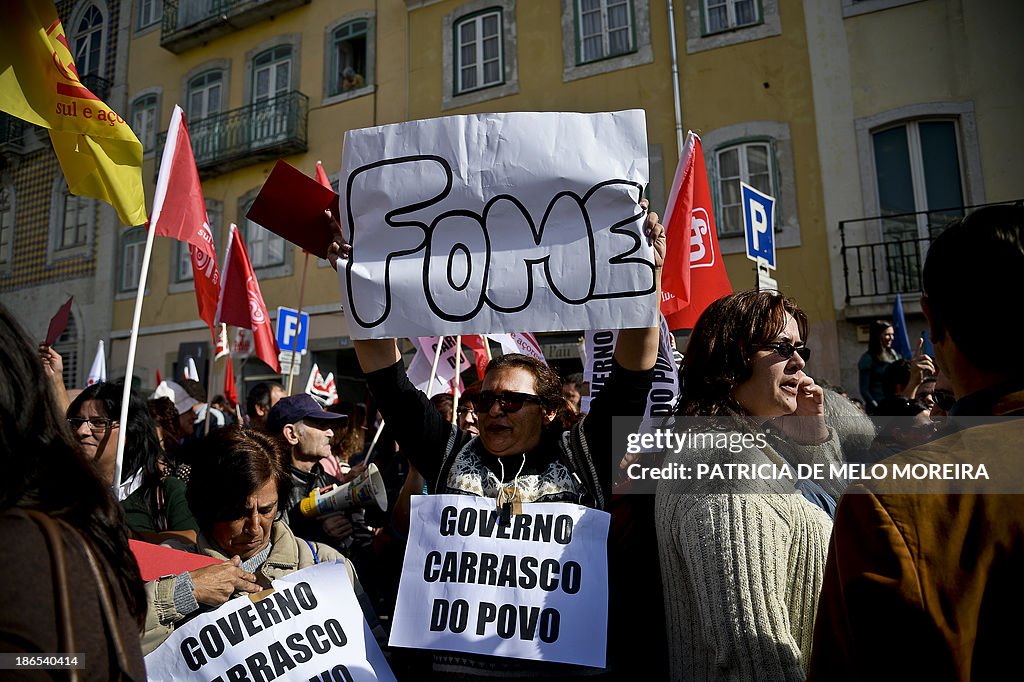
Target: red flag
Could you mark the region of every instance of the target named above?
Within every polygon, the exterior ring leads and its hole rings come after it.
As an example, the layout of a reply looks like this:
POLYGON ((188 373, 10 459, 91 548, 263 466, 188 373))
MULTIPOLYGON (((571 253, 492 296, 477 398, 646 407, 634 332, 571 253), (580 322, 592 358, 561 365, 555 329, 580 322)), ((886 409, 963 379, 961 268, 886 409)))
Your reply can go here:
POLYGON ((682 157, 675 176, 666 211, 665 222, 667 233, 666 254, 663 279, 662 313, 666 316, 670 329, 692 328, 700 315, 709 304, 732 291, 718 245, 711 196, 700 138, 689 131, 682 157))
POLYGON ((52 346, 65 330, 68 324, 73 297, 72 295, 67 301, 57 312, 50 321, 44 345, 48 346, 52 346))
POLYGON ((316 179, 325 187, 333 191, 333 188, 325 171, 322 166, 321 161, 317 161, 316 166, 316 179))
POLYGON ((464 335, 462 338, 462 343, 472 350, 476 367, 478 378, 482 380, 489 360, 487 349, 487 342, 482 335, 464 335))
POLYGON ((151 226, 155 234, 170 237, 189 244, 199 316, 209 325, 215 340, 214 324, 221 278, 217 268, 213 236, 210 228, 204 199, 183 112, 179 106, 175 106, 170 123, 157 181, 151 220, 151 226))
POLYGON ((156 386, 159 386, 162 382, 161 374, 158 368, 155 372, 156 376, 156 386))
POLYGON ((238 404, 238 397, 232 361, 230 355, 228 355, 225 368, 225 382, 223 394, 229 405, 233 406, 238 404))
POLYGON ((227 245, 219 306, 217 310, 216 321, 252 330, 256 355, 276 372, 280 372, 278 357, 279 351, 264 301, 243 240, 235 225, 231 223, 227 245))

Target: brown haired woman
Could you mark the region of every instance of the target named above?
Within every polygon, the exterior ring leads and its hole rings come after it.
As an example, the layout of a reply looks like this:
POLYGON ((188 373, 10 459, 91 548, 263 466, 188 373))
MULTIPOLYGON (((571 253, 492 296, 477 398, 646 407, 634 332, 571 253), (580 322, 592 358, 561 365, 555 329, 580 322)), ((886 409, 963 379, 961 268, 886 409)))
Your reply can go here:
POLYGON ((785 477, 799 464, 840 462, 837 436, 824 425, 823 392, 804 371, 811 352, 803 343, 807 333, 807 317, 793 302, 774 292, 750 291, 727 296, 710 305, 699 319, 690 338, 682 367, 685 386, 679 412, 686 417, 712 417, 708 419, 684 419, 676 428, 743 438, 734 448, 712 447, 708 441, 668 456, 666 463, 696 471, 696 464, 749 464, 768 474, 761 480, 737 476, 698 480, 662 480, 657 491, 656 518, 663 577, 672 679, 803 680, 809 653, 814 619, 831 529, 831 517, 842 483, 821 485, 813 481, 785 477))
MULTIPOLYGON (((4 307, 0 306, 0 441, 0 615, 0 653, 33 655, 80 654, 77 673, 82 680, 146 679, 138 636, 146 608, 138 567, 128 547, 127 528, 108 481, 102 481, 71 432, 37 354, 22 329, 4 307)), ((55 673, 28 669, 20 674, 35 679, 55 673)), ((5 670, 5 678, 18 676, 17 671, 5 670)))

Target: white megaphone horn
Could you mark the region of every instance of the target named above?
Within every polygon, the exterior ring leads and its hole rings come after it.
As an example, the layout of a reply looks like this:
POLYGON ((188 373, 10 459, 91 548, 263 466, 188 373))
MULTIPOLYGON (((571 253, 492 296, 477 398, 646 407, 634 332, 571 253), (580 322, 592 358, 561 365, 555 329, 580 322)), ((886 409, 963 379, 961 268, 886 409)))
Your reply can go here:
POLYGON ((383 479, 376 465, 372 463, 367 466, 366 470, 350 481, 343 484, 334 484, 313 490, 308 496, 301 501, 299 507, 302 514, 307 517, 314 518, 342 512, 354 507, 363 508, 377 506, 382 512, 387 510, 388 501, 383 479))

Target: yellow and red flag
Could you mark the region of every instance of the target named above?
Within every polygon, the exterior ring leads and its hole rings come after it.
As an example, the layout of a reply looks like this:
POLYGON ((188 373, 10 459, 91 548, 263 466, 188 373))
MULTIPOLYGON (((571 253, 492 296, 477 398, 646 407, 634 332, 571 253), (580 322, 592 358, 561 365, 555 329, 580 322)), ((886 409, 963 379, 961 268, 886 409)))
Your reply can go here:
POLYGON ((97 198, 112 205, 125 225, 139 225, 147 222, 141 169, 143 148, 127 122, 82 84, 63 28, 52 0, 20 0, 5 4, 3 20, 0 24, 0 110, 31 123, 48 129, 51 140, 71 192, 77 195, 97 198))

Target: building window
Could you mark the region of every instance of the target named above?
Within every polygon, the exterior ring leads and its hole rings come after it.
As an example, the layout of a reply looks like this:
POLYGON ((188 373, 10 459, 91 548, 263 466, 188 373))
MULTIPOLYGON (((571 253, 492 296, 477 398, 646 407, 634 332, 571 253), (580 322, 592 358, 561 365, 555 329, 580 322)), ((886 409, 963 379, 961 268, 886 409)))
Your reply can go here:
POLYGON ((744 230, 740 183, 743 182, 773 197, 777 197, 772 163, 773 157, 771 143, 763 141, 738 144, 718 149, 716 153, 716 163, 718 182, 719 209, 717 213, 717 226, 720 237, 742 235, 744 230))
POLYGON ((757 24, 760 23, 758 0, 703 0, 704 6, 705 27, 704 31, 706 35, 757 24))
POLYGON ((579 39, 579 48, 578 63, 585 63, 635 51, 635 39, 632 0, 576 0, 577 28, 579 39))
POLYGON ((285 240, 255 223, 247 220, 246 237, 246 243, 252 265, 254 269, 266 268, 285 264, 285 240))
POLYGON ((190 122, 198 121, 220 112, 221 107, 224 73, 219 70, 209 70, 194 77, 188 81, 188 104, 187 115, 190 122))
POLYGON ((213 69, 201 73, 189 79, 187 86, 187 118, 190 136, 195 158, 199 161, 206 161, 216 157, 224 143, 216 119, 204 125, 196 125, 201 121, 221 113, 222 107, 225 76, 223 70, 213 69))
POLYGON ((162 14, 162 0, 139 0, 138 5, 138 16, 137 27, 140 29, 150 26, 160 21, 162 14))
POLYGON ((563 83, 650 63, 654 60, 650 32, 650 15, 649 0, 561 0, 561 12, 563 63, 563 83))
POLYGON ((455 67, 456 93, 463 93, 504 83, 502 59, 502 14, 500 10, 490 10, 461 20, 454 26, 455 36, 456 63, 455 67))
POLYGON ((708 131, 701 136, 709 184, 712 190, 720 249, 723 254, 743 253, 745 249, 743 217, 740 207, 740 182, 744 182, 775 198, 774 223, 776 250, 801 246, 796 175, 791 131, 788 123, 776 121, 747 121, 708 131))
POLYGON ((144 252, 147 236, 146 227, 136 227, 126 230, 121 238, 119 290, 123 292, 134 291, 138 289, 144 252))
POLYGON ((74 60, 78 73, 83 76, 88 75, 102 76, 102 50, 104 21, 102 13, 95 5, 89 4, 85 9, 75 26, 74 51, 74 60))
MULTIPOLYGON (((266 268, 284 265, 286 253, 286 241, 280 237, 245 217, 245 241, 251 263, 254 269, 266 268)), ((249 201, 244 205, 243 215, 247 212, 253 202, 249 201)))
POLYGON ((369 21, 364 18, 345 23, 333 31, 331 39, 331 58, 332 62, 329 95, 336 95, 361 89, 366 86, 368 73, 367 68, 367 46, 369 21))
POLYGON ((754 41, 782 34, 780 0, 685 0, 685 12, 686 50, 688 54, 754 41))
POLYGON ((143 146, 143 152, 151 152, 155 146, 155 138, 158 121, 157 111, 158 99, 156 94, 149 94, 137 98, 132 105, 132 127, 143 146))
POLYGON ((255 148, 279 142, 287 137, 293 115, 291 101, 285 96, 291 91, 293 60, 293 46, 287 43, 265 51, 252 58, 252 103, 259 106, 253 107, 251 118, 251 146, 255 148))
POLYGON ((883 236, 886 241, 923 238, 950 221, 963 215, 964 196, 956 126, 953 120, 922 120, 908 122, 872 132, 872 139, 879 204, 879 213, 883 216, 929 212, 925 215, 908 215, 883 220, 883 236))
POLYGON ((12 259, 12 254, 15 211, 13 186, 6 177, 0 180, 0 266, 9 266, 12 259))
POLYGON ((63 218, 56 245, 56 250, 63 250, 81 246, 87 244, 95 213, 95 201, 91 198, 78 196, 71 193, 65 185, 62 198, 63 210, 63 218))
POLYGON ((289 92, 291 88, 292 45, 281 45, 256 56, 253 60, 253 103, 258 103, 269 100, 289 92))

